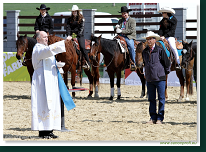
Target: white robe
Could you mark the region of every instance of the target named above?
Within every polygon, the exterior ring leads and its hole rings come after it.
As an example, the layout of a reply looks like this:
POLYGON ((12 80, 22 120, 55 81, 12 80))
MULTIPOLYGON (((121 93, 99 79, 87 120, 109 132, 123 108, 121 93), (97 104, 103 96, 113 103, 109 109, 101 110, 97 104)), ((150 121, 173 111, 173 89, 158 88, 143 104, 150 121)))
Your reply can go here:
MULTIPOLYGON (((33 51, 32 58, 32 62, 34 69, 33 78, 32 76, 31 97, 31 101, 32 117, 31 130, 61 130, 61 107, 60 94, 58 84, 58 79, 56 67, 55 61, 56 62, 54 55, 58 54, 59 53, 65 52, 65 47, 60 47, 52 45, 48 46, 42 45, 44 44, 37 43, 34 48, 33 51), (50 104, 50 109, 48 109, 48 105, 45 87, 44 73, 43 60, 47 58, 51 60, 51 76, 50 74, 49 78, 51 81, 49 85, 52 88, 49 90, 52 101, 52 104, 50 104)), ((61 42, 62 46, 65 46, 64 41, 61 42)))

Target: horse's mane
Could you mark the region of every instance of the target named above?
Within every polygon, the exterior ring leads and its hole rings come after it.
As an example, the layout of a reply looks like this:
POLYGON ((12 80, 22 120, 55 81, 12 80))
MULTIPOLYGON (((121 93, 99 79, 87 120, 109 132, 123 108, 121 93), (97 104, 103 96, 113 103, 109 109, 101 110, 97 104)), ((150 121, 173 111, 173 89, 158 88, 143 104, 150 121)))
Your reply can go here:
POLYGON ((31 47, 32 47, 32 51, 34 46, 37 42, 37 40, 32 37, 27 37, 28 43, 30 48, 31 47))
POLYGON ((117 43, 117 41, 116 40, 112 40, 103 38, 101 38, 101 42, 102 48, 104 51, 108 52, 112 55, 114 55, 114 51, 118 51, 119 50, 117 46, 118 46, 117 43))

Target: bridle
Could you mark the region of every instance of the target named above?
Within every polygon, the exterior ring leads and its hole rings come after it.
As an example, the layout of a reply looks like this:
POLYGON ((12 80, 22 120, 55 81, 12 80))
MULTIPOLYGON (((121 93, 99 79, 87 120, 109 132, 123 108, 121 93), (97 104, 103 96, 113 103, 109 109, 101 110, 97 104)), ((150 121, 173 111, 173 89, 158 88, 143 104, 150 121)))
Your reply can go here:
POLYGON ((191 47, 190 54, 189 58, 187 58, 185 63, 186 65, 185 69, 184 67, 183 67, 185 70, 190 71, 194 69, 192 68, 188 69, 189 62, 193 59, 192 52, 193 54, 193 49, 191 47))
MULTIPOLYGON (((94 53, 95 61, 97 64, 97 66, 95 66, 93 63, 92 66, 94 67, 100 67, 100 62, 99 62, 96 60, 98 53, 101 53, 97 50, 99 50, 100 44, 99 44, 97 48, 96 50, 95 48, 95 55, 94 53)), ((110 62, 106 67, 106 68, 109 67, 112 62, 114 58, 114 54, 110 62)), ((102 61, 101 64, 103 61, 102 59, 102 61)))

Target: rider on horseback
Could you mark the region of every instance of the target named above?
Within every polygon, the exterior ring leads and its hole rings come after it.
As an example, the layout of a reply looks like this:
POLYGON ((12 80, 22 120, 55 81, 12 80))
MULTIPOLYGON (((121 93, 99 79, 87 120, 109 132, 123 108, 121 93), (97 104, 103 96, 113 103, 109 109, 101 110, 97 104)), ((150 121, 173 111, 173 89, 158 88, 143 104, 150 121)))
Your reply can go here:
POLYGON ((166 39, 167 40, 174 55, 177 63, 176 69, 181 69, 179 58, 179 57, 176 46, 175 41, 175 37, 174 39, 175 33, 175 32, 177 24, 177 19, 171 14, 175 14, 175 10, 172 10, 174 9, 167 7, 163 7, 165 8, 160 8, 162 9, 158 12, 161 13, 162 13, 163 18, 160 22, 160 28, 158 33, 161 37, 162 40, 166 39))
POLYGON ((36 18, 34 29, 36 33, 40 31, 45 31, 47 33, 48 31, 50 35, 51 34, 53 33, 53 26, 54 28, 53 22, 51 17, 48 13, 47 11, 50 10, 50 7, 46 7, 46 5, 45 4, 41 4, 40 8, 35 8, 40 11, 40 15, 36 18))
POLYGON ((80 49, 80 50, 85 58, 86 62, 85 65, 81 66, 85 69, 89 69, 90 67, 90 63, 88 55, 85 48, 85 44, 84 31, 84 21, 85 21, 83 16, 84 15, 80 14, 81 9, 79 9, 77 5, 73 5, 72 10, 71 9, 72 13, 72 14, 70 18, 69 17, 67 23, 66 32, 67 36, 72 36, 73 33, 77 35, 77 39, 79 43, 80 49))
POLYGON ((131 59, 133 63, 132 65, 131 63, 131 67, 136 69, 135 55, 134 42, 135 38, 136 40, 136 21, 129 16, 129 11, 133 11, 132 10, 127 8, 126 6, 122 6, 121 8, 121 12, 118 13, 122 13, 122 20, 121 18, 116 26, 116 33, 117 33, 121 36, 125 38, 129 52, 131 59))

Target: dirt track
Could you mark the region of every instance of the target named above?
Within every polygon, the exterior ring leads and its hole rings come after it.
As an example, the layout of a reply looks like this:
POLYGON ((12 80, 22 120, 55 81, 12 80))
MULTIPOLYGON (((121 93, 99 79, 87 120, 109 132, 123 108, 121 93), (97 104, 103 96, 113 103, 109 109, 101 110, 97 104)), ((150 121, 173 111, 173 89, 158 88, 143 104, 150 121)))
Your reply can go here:
MULTIPOLYGON (((67 132, 54 131, 55 136, 56 135, 60 137, 56 139, 42 139, 38 138, 38 131, 31 131, 31 93, 30 89, 31 87, 29 82, 3 82, 3 93, 4 97, 3 102, 3 141, 10 141, 24 140, 29 141, 40 141, 44 140, 55 141, 197 141, 197 95, 195 86, 194 88, 194 94, 190 97, 190 101, 186 101, 178 102, 177 100, 179 96, 179 87, 168 87, 169 100, 166 101, 165 108, 165 117, 164 122, 161 126, 156 124, 152 125, 145 124, 149 119, 149 103, 146 98, 139 98, 141 90, 141 86, 132 86, 122 85, 121 90, 122 96, 122 100, 116 100, 116 95, 113 101, 108 100, 110 93, 109 84, 101 84, 99 90, 99 99, 92 98, 87 100, 88 91, 81 92, 77 92, 75 100, 76 108, 69 111, 65 110, 65 124, 66 128, 73 131, 67 132)), ((88 84, 83 84, 83 87, 88 88, 88 84)), ((115 86, 115 93, 117 92, 115 86)))

